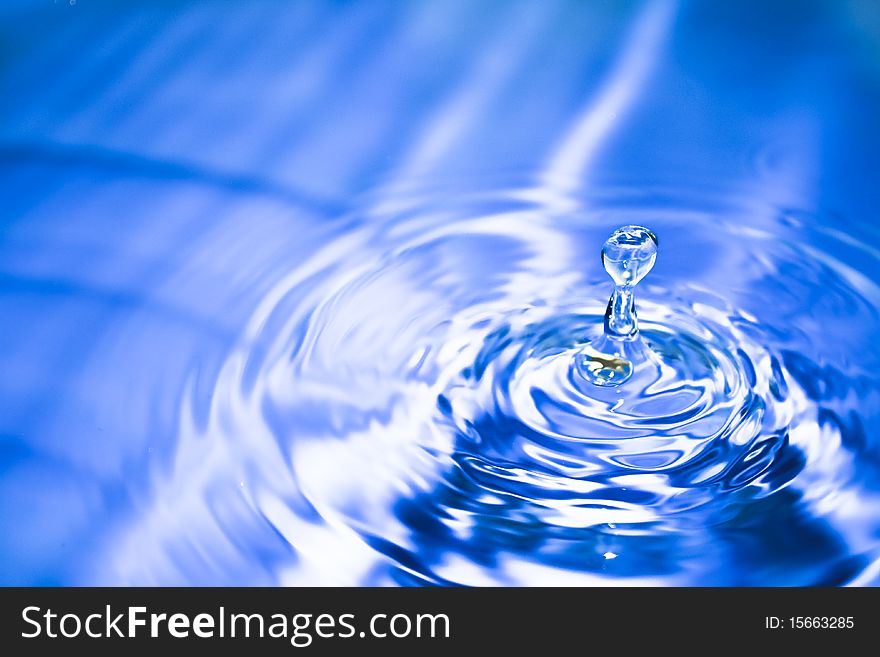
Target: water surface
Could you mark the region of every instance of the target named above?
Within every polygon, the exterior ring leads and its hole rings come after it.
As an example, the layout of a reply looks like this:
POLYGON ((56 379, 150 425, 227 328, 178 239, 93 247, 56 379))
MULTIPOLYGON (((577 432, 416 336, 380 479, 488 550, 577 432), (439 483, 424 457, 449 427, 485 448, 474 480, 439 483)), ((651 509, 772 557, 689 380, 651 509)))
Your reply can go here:
POLYGON ((879 271, 876 224, 880 93, 879 17, 875 3, 776 2, 761 8, 695 3, 256 3, 80 3, 8 3, 1 11, 0 93, 12 100, 0 120, 0 364, 0 558, 3 584, 702 584, 735 585, 877 584, 880 565, 879 271), (655 268, 637 287, 639 326, 652 360, 618 388, 596 388, 577 375, 575 354, 599 335, 610 288, 598 251, 611 230, 626 223, 651 226, 662 244, 655 268))

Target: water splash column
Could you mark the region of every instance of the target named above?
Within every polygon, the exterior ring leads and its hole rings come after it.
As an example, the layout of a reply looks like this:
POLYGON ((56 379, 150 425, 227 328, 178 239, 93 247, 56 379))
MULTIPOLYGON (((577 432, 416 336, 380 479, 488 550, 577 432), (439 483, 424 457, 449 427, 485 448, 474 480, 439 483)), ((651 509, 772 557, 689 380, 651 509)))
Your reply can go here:
POLYGON ((654 266, 658 249, 658 237, 650 230, 642 226, 629 225, 616 229, 604 243, 601 254, 603 266, 614 281, 615 286, 608 303, 604 319, 604 337, 588 345, 578 355, 578 369, 586 379, 599 386, 618 386, 632 376, 633 363, 625 357, 626 348, 624 343, 636 341, 638 337, 638 325, 635 301, 634 288, 654 266))
POLYGON ((659 243, 653 232, 642 226, 629 225, 619 228, 612 233, 603 246, 601 255, 604 267, 615 283, 615 288, 609 300, 604 320, 605 334, 610 338, 633 340, 638 336, 638 326, 635 305, 634 288, 654 266, 659 243))

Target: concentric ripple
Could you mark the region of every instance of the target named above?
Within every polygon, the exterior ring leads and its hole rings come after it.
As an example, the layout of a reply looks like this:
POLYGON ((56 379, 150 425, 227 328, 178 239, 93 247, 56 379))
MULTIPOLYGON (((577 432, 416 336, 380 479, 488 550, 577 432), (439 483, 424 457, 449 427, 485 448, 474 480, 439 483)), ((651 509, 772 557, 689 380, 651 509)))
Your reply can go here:
POLYGON ((653 521, 669 525, 680 521, 681 512, 718 501, 719 495, 753 484, 770 468, 772 457, 784 443, 795 405, 788 399, 763 398, 757 390, 767 391, 772 373, 759 366, 770 361, 755 346, 737 342, 733 327, 651 308, 658 320, 644 327, 634 379, 617 389, 599 388, 582 379, 576 368, 577 351, 585 336, 595 333, 602 318, 569 314, 531 325, 511 336, 507 348, 480 355, 481 371, 471 368, 442 395, 440 407, 456 431, 457 461, 470 476, 496 491, 525 496, 547 511, 538 513, 544 523, 571 527, 653 521))
POLYGON ((804 584, 852 582, 870 572, 878 557, 878 352, 872 348, 880 291, 876 284, 876 254, 853 237, 809 232, 785 209, 612 190, 581 202, 549 201, 531 189, 492 194, 399 199, 345 220, 347 228, 305 262, 295 264, 257 309, 237 351, 230 355, 213 388, 208 422, 184 421, 186 441, 208 434, 234 456, 246 500, 292 544, 301 567, 278 575, 297 582, 294 571, 338 568, 345 583, 525 584, 643 582, 714 584, 804 584), (600 333, 608 283, 597 253, 609 229, 625 223, 651 224, 665 245, 653 273, 639 288, 640 339, 635 348, 633 377, 619 388, 593 386, 577 372, 577 353, 600 333))

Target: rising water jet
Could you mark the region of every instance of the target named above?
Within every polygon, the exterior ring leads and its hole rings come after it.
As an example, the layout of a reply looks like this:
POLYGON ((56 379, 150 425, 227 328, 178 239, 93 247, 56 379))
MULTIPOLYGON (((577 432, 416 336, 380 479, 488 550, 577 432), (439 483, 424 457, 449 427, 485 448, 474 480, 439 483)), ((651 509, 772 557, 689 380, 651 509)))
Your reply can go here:
POLYGON ((603 266, 614 281, 615 286, 608 303, 604 319, 604 332, 602 336, 584 347, 578 355, 578 370, 591 383, 601 386, 618 386, 633 376, 634 358, 643 348, 640 342, 634 293, 634 288, 652 268, 656 260, 659 240, 650 229, 636 225, 628 225, 616 229, 604 243, 601 254, 603 266))

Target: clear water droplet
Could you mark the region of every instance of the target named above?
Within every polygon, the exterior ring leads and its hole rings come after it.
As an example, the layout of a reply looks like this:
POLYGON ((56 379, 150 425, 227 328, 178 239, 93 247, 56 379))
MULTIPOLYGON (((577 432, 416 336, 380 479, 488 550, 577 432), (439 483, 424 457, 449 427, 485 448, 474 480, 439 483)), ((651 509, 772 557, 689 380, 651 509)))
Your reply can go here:
POLYGON ((605 268, 614 281, 615 287, 609 300, 604 319, 604 338, 600 341, 603 348, 588 345, 579 353, 577 366, 582 375, 594 384, 602 386, 618 386, 632 376, 633 363, 623 357, 622 348, 608 354, 608 344, 635 341, 638 337, 638 325, 635 305, 634 288, 652 268, 656 260, 658 245, 657 236, 650 230, 642 226, 628 225, 615 230, 604 243, 602 250, 602 261, 605 268))
POLYGON ((645 227, 634 225, 628 225, 617 229, 609 237, 604 244, 602 250, 602 261, 606 270, 618 286, 635 286, 651 269, 655 263, 658 247, 658 240, 654 233, 645 227))
POLYGON ((658 241, 654 233, 645 227, 633 225, 629 225, 616 229, 606 241, 602 249, 602 261, 606 270, 615 282, 615 287, 608 304, 605 317, 605 333, 609 338, 634 340, 638 333, 638 328, 633 289, 651 269, 656 261, 658 241))

